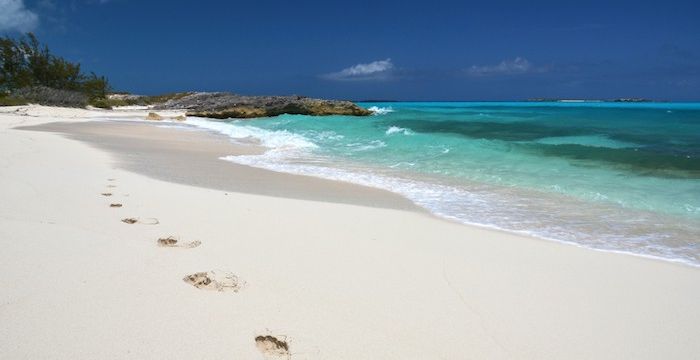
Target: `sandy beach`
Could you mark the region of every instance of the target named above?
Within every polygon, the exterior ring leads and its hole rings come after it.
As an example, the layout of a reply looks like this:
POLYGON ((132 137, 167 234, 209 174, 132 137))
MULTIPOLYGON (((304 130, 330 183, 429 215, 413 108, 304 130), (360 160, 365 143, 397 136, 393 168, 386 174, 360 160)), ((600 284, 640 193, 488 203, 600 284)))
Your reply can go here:
MULTIPOLYGON (((700 307, 700 268, 584 248, 453 223, 436 218, 396 194, 372 188, 256 169, 218 160, 222 156, 263 151, 260 147, 233 144, 223 137, 205 132, 160 127, 158 122, 145 122, 145 110, 100 111, 29 106, 0 108, 0 265, 4 280, 0 297, 0 359, 631 359, 692 359, 700 354, 700 307)), ((182 115, 172 111, 159 113, 166 118, 182 115)))

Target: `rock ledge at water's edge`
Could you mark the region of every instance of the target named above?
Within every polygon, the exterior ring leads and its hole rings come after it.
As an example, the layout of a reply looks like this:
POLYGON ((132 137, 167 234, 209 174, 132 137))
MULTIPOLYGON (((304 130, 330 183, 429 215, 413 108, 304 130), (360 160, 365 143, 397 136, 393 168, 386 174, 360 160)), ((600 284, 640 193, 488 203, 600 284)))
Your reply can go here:
POLYGON ((155 106, 155 109, 185 109, 188 116, 194 116, 221 119, 232 118, 248 118, 274 116, 285 114, 316 115, 341 115, 364 116, 371 115, 372 112, 349 101, 314 99, 302 96, 245 96, 224 92, 209 93, 205 92, 199 92, 176 98, 155 106))

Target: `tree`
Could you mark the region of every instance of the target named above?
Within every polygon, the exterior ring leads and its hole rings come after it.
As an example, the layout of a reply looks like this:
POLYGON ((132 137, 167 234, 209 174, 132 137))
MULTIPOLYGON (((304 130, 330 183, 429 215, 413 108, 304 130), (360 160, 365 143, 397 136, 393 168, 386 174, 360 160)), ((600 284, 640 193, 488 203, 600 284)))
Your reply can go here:
POLYGON ((9 38, 0 38, 0 89, 7 91, 13 89, 31 85, 31 75, 28 69, 26 59, 18 43, 9 38))
POLYGON ((91 75, 84 78, 82 82, 82 92, 86 94, 90 100, 101 99, 106 98, 107 94, 110 89, 107 79, 103 76, 97 76, 95 73, 91 73, 91 75))
POLYGON ((29 33, 18 39, 13 39, 9 37, 0 38, 0 90, 7 92, 27 87, 42 86, 62 90, 76 91, 86 94, 90 100, 105 98, 110 89, 108 81, 104 76, 98 76, 94 73, 82 74, 80 64, 70 62, 51 53, 46 45, 42 45, 34 34, 29 33))

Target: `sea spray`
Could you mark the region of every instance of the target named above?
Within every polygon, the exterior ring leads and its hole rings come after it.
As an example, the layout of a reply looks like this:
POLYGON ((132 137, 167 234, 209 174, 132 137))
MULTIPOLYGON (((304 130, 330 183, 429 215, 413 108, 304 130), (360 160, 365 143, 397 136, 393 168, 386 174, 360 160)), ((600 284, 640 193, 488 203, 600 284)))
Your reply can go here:
POLYGON ((260 145, 274 149, 293 149, 316 148, 317 145, 300 135, 284 130, 271 131, 249 125, 243 125, 241 121, 224 122, 212 121, 201 118, 190 117, 186 121, 187 124, 214 131, 227 136, 235 140, 247 142, 252 141, 260 145))
POLYGON ((384 107, 372 106, 367 109, 370 111, 375 115, 385 115, 394 111, 391 107, 384 107))
POLYGON ((403 128, 396 126, 391 126, 386 130, 385 134, 387 135, 398 134, 409 135, 413 135, 414 133, 409 129, 403 128))

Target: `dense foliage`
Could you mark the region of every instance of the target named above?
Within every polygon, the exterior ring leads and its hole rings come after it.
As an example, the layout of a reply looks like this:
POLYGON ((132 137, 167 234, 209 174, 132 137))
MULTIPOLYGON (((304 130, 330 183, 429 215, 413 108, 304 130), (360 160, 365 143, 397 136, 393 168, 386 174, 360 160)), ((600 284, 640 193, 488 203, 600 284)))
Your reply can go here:
POLYGON ((41 44, 33 33, 28 33, 27 35, 16 39, 8 37, 0 38, 0 92, 5 96, 17 93, 28 93, 27 89, 46 88, 61 90, 62 92, 49 92, 45 90, 39 90, 32 92, 36 94, 66 94, 70 92, 80 93, 91 102, 105 98, 110 88, 106 78, 92 73, 86 74, 81 71, 80 64, 70 62, 58 56, 51 54, 47 46, 41 44))

